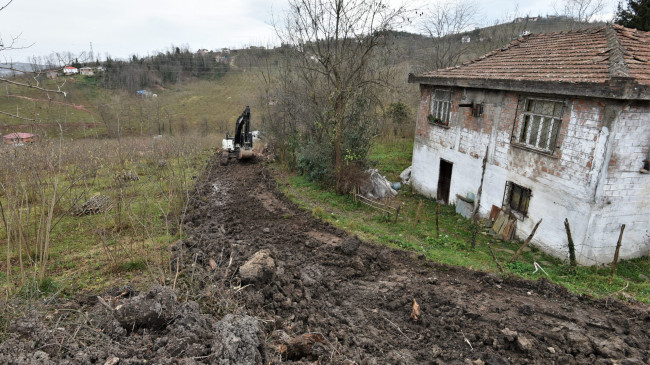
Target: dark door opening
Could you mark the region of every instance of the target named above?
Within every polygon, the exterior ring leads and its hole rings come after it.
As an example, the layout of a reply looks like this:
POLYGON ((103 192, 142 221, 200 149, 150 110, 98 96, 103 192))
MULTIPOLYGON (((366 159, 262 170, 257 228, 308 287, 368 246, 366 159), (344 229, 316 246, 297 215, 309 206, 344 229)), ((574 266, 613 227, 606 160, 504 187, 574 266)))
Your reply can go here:
POLYGON ((440 161, 439 178, 437 192, 437 200, 444 202, 444 204, 449 204, 449 198, 451 182, 453 164, 450 162, 441 159, 440 161))

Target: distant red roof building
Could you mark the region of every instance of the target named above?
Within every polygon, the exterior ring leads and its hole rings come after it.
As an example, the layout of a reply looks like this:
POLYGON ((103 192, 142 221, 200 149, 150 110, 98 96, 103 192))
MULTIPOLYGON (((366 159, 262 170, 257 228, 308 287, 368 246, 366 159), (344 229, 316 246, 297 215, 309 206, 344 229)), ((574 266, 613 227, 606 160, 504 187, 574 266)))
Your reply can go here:
POLYGON ((10 144, 23 143, 31 143, 36 141, 37 137, 36 135, 29 133, 15 132, 3 136, 3 139, 4 143, 10 144))

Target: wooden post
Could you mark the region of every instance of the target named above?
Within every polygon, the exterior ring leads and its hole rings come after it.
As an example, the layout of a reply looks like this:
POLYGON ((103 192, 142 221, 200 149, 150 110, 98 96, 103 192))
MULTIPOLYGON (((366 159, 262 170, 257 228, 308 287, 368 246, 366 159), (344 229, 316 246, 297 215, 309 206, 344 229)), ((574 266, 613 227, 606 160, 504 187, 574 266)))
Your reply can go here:
POLYGON ((501 273, 503 273, 503 270, 497 259, 495 254, 492 249, 490 244, 488 241, 487 246, 492 256, 494 262, 501 273))
POLYGON ((538 227, 542 221, 542 219, 539 220, 539 221, 534 227, 532 231, 528 237, 518 250, 513 256, 509 262, 514 262, 519 256, 523 250, 529 243, 532 239, 538 227))
POLYGON ((565 218, 564 224, 567 235, 568 240, 568 244, 570 261, 570 265, 574 268, 576 268, 577 264, 576 262, 575 249, 574 243, 572 237, 569 223, 568 218, 565 218))
POLYGON ((436 238, 438 239, 440 235, 439 228, 439 217, 440 203, 435 203, 437 204, 435 217, 436 229, 436 238))
POLYGON ((398 223, 397 222, 398 216, 400 212, 402 204, 400 203, 397 208, 395 213, 394 224, 398 223))
POLYGON ((622 243, 622 239, 625 228, 625 224, 622 224, 620 231, 619 237, 617 243, 614 258, 612 264, 612 268, 611 277, 613 278, 615 274, 616 270, 617 263, 619 256, 620 248, 622 243))
POLYGON ((422 199, 421 201, 420 199, 418 206, 416 215, 415 220, 415 222, 413 228, 415 228, 416 227, 418 223, 420 218, 421 210, 423 203, 422 199))
POLYGON ((479 228, 478 216, 478 212, 480 208, 480 204, 481 198, 484 179, 489 149, 489 142, 486 148, 486 152, 482 161, 482 171, 480 183, 476 196, 475 205, 471 216, 472 226, 471 247, 473 251, 476 245, 476 238, 479 228))

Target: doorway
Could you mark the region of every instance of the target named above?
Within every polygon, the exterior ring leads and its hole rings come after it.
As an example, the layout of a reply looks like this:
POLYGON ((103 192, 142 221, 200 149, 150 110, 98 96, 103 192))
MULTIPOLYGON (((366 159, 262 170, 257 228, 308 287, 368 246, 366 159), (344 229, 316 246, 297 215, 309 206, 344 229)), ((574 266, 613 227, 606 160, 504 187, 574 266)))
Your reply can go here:
POLYGON ((441 159, 440 161, 439 178, 437 192, 437 200, 441 201, 445 204, 449 204, 449 198, 451 182, 453 163, 441 159))

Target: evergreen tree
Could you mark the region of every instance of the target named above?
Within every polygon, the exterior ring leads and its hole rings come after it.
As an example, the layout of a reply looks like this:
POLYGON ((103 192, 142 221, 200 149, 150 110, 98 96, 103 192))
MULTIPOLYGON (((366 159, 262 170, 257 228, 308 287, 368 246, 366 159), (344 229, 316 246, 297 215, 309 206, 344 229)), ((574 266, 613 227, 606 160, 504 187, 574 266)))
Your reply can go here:
POLYGON ((627 6, 624 8, 621 3, 618 4, 618 8, 616 16, 615 23, 627 27, 645 31, 650 31, 650 0, 628 0, 627 6))

